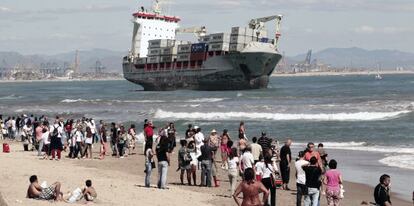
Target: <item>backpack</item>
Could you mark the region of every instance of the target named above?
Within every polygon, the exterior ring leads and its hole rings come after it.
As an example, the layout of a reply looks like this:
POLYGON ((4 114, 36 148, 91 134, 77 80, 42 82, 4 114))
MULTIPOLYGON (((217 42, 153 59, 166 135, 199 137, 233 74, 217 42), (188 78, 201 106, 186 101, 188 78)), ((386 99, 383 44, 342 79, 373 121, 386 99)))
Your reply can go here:
POLYGON ((57 138, 59 134, 58 127, 53 126, 54 129, 52 133, 50 133, 51 138, 57 138))

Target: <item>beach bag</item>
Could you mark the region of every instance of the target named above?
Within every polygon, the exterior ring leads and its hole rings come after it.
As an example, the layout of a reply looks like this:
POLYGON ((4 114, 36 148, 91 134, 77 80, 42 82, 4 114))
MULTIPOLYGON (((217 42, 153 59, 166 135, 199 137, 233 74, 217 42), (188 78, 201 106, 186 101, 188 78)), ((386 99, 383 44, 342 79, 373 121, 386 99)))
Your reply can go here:
POLYGON ((74 203, 79 200, 81 199, 82 191, 80 188, 76 188, 71 194, 72 194, 70 198, 68 199, 68 203, 74 203))
POLYGON ((3 153, 10 153, 10 148, 8 144, 7 143, 3 143, 3 153))

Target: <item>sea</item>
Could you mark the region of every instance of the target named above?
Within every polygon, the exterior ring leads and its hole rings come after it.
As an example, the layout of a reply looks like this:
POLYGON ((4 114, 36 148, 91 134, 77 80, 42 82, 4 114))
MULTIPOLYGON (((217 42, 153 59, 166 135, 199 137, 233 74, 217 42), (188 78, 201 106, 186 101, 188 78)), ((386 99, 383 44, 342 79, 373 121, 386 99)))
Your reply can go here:
MULTIPOLYGON (((182 138, 188 124, 198 125, 206 135, 213 129, 220 131, 228 129, 232 137, 236 139, 239 122, 244 120, 249 140, 265 131, 269 136, 278 140, 282 144, 288 136, 294 140, 293 149, 295 158, 298 151, 304 149, 307 142, 324 143, 329 158, 339 160, 338 168, 342 171, 345 180, 375 186, 378 182, 379 176, 385 173, 391 175, 392 191, 410 201, 414 190, 414 74, 396 74, 394 75, 385 75, 382 80, 376 80, 372 75, 290 77, 271 77, 268 89, 241 91, 195 91, 183 90, 163 92, 143 91, 142 87, 123 80, 101 81, 55 81, 33 82, 0 82, 0 113, 4 116, 20 114, 46 115, 52 117, 57 115, 69 118, 90 117, 99 120, 129 124, 133 123, 141 127, 145 118, 153 120, 156 126, 161 127, 170 122, 174 122, 178 130, 178 136, 182 138)), ((372 201, 372 197, 367 197, 367 201, 372 201)))

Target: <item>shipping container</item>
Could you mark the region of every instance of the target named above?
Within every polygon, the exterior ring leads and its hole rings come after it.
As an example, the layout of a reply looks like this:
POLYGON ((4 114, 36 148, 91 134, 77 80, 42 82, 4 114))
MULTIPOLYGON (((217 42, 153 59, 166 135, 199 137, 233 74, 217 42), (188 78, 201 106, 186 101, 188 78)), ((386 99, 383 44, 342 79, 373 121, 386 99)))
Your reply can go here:
POLYGON ((152 56, 154 57, 149 57, 147 58, 147 62, 148 64, 152 64, 159 63, 160 57, 158 56, 152 56))
POLYGON ((178 54, 183 53, 190 53, 191 51, 191 44, 184 44, 182 45, 178 45, 178 50, 177 52, 178 54))
POLYGON ((252 36, 256 36, 256 35, 253 29, 246 27, 233 27, 231 31, 231 35, 237 35, 252 36))
POLYGON ((208 53, 191 53, 190 57, 190 61, 204 61, 206 58, 206 54, 208 53))
POLYGON ((175 46, 183 45, 187 45, 192 43, 190 41, 186 41, 176 40, 175 42, 175 46))
POLYGON ((229 51, 229 43, 212 43, 210 44, 209 45, 209 51, 229 51))
POLYGON ((149 43, 149 48, 153 48, 168 47, 174 46, 175 42, 175 40, 169 39, 155 39, 157 40, 152 40, 148 41, 149 43))
POLYGON ((210 42, 210 35, 208 35, 200 37, 199 43, 206 43, 210 42))
POLYGON ((247 44, 251 42, 256 40, 257 39, 256 37, 240 35, 232 35, 230 40, 230 44, 247 44))
POLYGON ((237 51, 241 51, 248 45, 246 44, 238 43, 240 44, 230 44, 229 52, 230 51, 232 52, 237 51))
POLYGON ((205 43, 195 43, 197 44, 192 44, 191 47, 191 53, 205 53, 207 50, 207 44, 205 43))
POLYGON ((269 43, 269 38, 262 37, 264 38, 260 38, 259 42, 265 43, 269 43))
POLYGON ((160 63, 162 63, 173 62, 174 60, 177 56, 175 55, 162 55, 164 56, 160 56, 160 63))
POLYGON ((161 49, 159 48, 151 48, 147 50, 149 51, 148 52, 147 56, 151 57, 152 56, 157 56, 161 55, 161 49))
POLYGON ((181 62, 184 61, 190 61, 191 54, 189 53, 180 53, 182 54, 178 54, 177 57, 177 61, 181 62))
POLYGON ((138 58, 137 63, 138 64, 146 64, 147 62, 147 58, 138 58))
POLYGON ((161 53, 159 54, 164 55, 176 55, 177 53, 177 48, 179 47, 175 46, 173 47, 161 48, 161 53))
POLYGON ((230 35, 225 33, 217 33, 213 34, 210 34, 210 38, 209 43, 228 43, 230 40, 230 35))

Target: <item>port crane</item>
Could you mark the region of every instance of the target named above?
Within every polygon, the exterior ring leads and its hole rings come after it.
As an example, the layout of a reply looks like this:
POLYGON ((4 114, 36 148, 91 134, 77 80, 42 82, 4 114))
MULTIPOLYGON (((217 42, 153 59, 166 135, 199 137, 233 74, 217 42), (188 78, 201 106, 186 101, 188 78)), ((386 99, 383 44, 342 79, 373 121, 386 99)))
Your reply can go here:
POLYGON ((197 40, 201 40, 202 37, 206 36, 207 32, 207 30, 205 26, 198 27, 196 26, 197 27, 182 28, 178 28, 176 31, 176 33, 192 33, 199 39, 197 40))
POLYGON ((249 25, 250 28, 255 30, 258 36, 260 35, 260 31, 264 30, 265 28, 265 23, 269 22, 270 21, 276 20, 276 29, 274 45, 277 47, 279 39, 281 35, 280 31, 281 25, 281 21, 283 17, 283 15, 272 15, 274 16, 270 16, 253 19, 250 20, 249 25))

